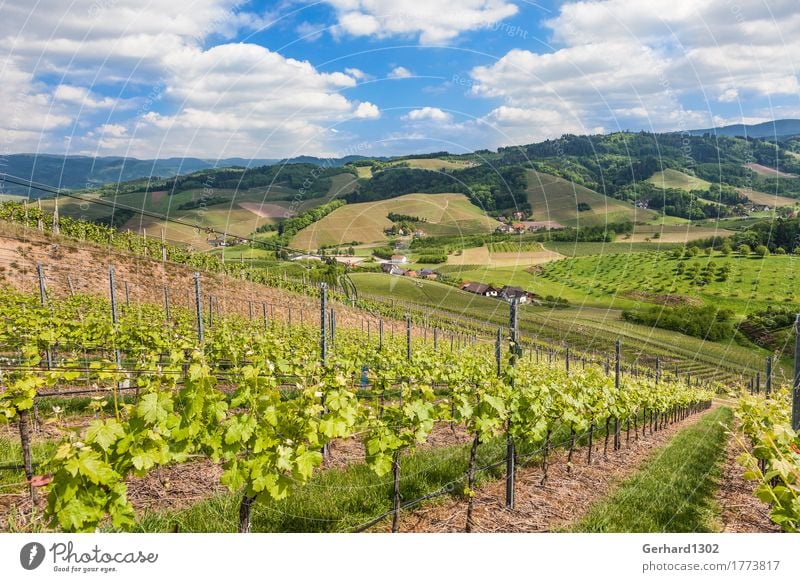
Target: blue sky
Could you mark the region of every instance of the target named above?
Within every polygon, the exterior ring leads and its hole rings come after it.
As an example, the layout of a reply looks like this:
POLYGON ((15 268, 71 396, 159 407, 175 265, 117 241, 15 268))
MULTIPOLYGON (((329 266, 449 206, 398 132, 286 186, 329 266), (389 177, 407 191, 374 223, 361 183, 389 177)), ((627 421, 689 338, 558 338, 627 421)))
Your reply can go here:
POLYGON ((0 94, 8 112, 0 121, 0 155, 23 151, 99 155, 277 158, 299 155, 385 155, 442 150, 457 152, 523 144, 569 133, 595 133, 621 130, 675 130, 800 116, 797 58, 800 53, 800 14, 795 0, 704 0, 592 0, 536 3, 513 0, 348 0, 253 2, 234 0, 73 0, 41 0, 34 5, 17 0, 0 4, 0 50, 4 82, 0 94))

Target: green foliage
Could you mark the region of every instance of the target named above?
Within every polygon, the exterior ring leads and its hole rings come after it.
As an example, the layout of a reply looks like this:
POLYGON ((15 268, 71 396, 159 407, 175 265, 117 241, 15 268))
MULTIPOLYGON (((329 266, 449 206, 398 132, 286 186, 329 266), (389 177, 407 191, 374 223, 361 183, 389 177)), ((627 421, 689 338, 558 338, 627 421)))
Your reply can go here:
POLYGON ((424 264, 439 264, 447 262, 448 256, 445 254, 424 254, 419 256, 416 262, 424 264))
POLYGON ((387 216, 388 220, 395 223, 400 222, 414 223, 417 222, 426 222, 427 219, 416 216, 392 212, 389 212, 387 216))
POLYGON ((488 439, 500 432, 510 417, 518 426, 512 435, 526 443, 559 418, 581 428, 598 415, 614 414, 624 418, 641 406, 664 411, 709 399, 708 393, 680 385, 628 378, 618 392, 598 369, 573 374, 521 359, 515 369, 504 363, 500 378, 495 374, 491 345, 433 349, 429 341, 412 340, 412 359, 406 359, 404 338, 384 338, 383 350, 354 330, 340 329, 323 366, 318 346, 318 328, 251 321, 232 316, 215 318, 200 346, 194 339, 194 313, 176 307, 167 326, 164 312, 151 306, 123 307, 118 325, 112 325, 107 301, 82 295, 63 300, 51 299, 48 308, 37 307, 37 297, 5 290, 0 305, 0 344, 5 350, 20 351, 35 365, 42 353, 57 344, 93 346, 96 352, 60 352, 59 368, 46 372, 34 366, 18 379, 12 375, 1 409, 7 417, 31 406, 34 387, 57 382, 89 383, 114 394, 114 412, 98 410, 98 417, 81 434, 71 431, 45 465, 53 480, 47 488, 49 523, 66 531, 93 531, 106 521, 115 530, 131 529, 135 517, 127 495, 127 481, 163 466, 201 457, 223 464, 222 484, 245 498, 272 502, 286 498, 308 482, 322 461, 321 448, 332 439, 360 435, 365 442, 368 464, 377 475, 384 475, 400 457, 424 442, 437 422, 458 422, 479 439, 488 439), (118 399, 117 386, 134 378, 139 390, 139 397, 127 403, 118 399), (111 346, 121 350, 123 357, 120 366, 104 357, 111 346), (369 383, 358 391, 355 387, 365 365, 369 383))
POLYGON ((728 339, 734 336, 735 326, 733 319, 733 312, 710 305, 699 307, 686 305, 677 307, 652 307, 642 310, 623 310, 623 317, 628 321, 640 324, 678 331, 687 335, 703 338, 712 341, 728 339))
POLYGON ((471 202, 489 212, 514 208, 530 211, 525 192, 527 181, 525 170, 518 166, 494 168, 484 165, 465 169, 439 172, 428 170, 404 168, 390 168, 373 174, 372 178, 363 186, 346 197, 349 203, 383 200, 411 193, 462 193, 468 196, 471 202))
POLYGON ((800 532, 800 435, 791 428, 791 389, 787 386, 775 391, 767 398, 761 395, 741 394, 736 413, 741 422, 741 430, 750 443, 741 443, 742 454, 738 458, 739 463, 745 468, 744 477, 756 484, 755 495, 763 502, 771 505, 771 519, 787 532, 800 532))

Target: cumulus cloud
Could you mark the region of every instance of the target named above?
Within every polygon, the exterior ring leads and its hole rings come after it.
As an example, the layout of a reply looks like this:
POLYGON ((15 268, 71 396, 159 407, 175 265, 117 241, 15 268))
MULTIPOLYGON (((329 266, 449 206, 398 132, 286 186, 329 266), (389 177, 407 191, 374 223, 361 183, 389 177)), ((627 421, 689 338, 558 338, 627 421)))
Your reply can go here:
POLYGON ((324 0, 336 10, 338 22, 338 28, 341 33, 354 36, 371 36, 382 38, 393 36, 418 37, 422 44, 442 43, 453 39, 463 32, 485 28, 514 15, 518 12, 517 6, 506 0, 427 0, 423 2, 416 0, 324 0))
POLYGON ((401 66, 397 66, 388 73, 388 78, 399 79, 404 78, 408 78, 413 76, 413 74, 410 70, 405 67, 401 66))
POLYGON ((98 2, 94 0, 76 0, 66 4, 57 0, 41 0, 36 7, 36 18, 29 18, 32 8, 21 3, 6 7, 0 30, 0 52, 5 81, 0 87, 0 99, 13 104, 15 113, 0 118, 0 133, 8 151, 63 150, 63 132, 70 132, 69 153, 126 154, 150 157, 171 155, 280 157, 294 151, 323 154, 330 151, 328 126, 350 119, 376 119, 381 113, 375 104, 351 101, 340 92, 356 85, 359 70, 322 72, 306 61, 291 59, 256 44, 228 43, 214 45, 207 40, 230 37, 236 31, 263 25, 268 16, 258 16, 239 10, 239 0, 193 0, 190 10, 185 4, 168 0, 98 2), (132 95, 119 100, 116 96, 125 89, 132 95), (58 84, 47 84, 44 79, 60 78, 58 84))
POLYGON ((425 107, 412 110, 402 118, 407 120, 416 122, 421 121, 431 121, 439 123, 448 123, 452 121, 452 115, 439 108, 433 107, 425 107))
POLYGON ((360 119, 376 119, 380 117, 380 112, 379 108, 375 105, 371 103, 367 102, 361 102, 357 107, 354 113, 354 117, 360 119))
POLYGON ((556 16, 545 23, 552 31, 553 52, 540 54, 514 48, 492 65, 473 68, 471 94, 501 100, 503 105, 494 109, 484 121, 512 134, 524 133, 527 139, 551 137, 570 131, 586 132, 595 127, 612 129, 645 128, 657 130, 705 127, 716 121, 713 114, 701 104, 716 101, 723 103, 754 97, 797 95, 799 91, 796 56, 800 50, 800 17, 795 0, 779 0, 766 5, 754 0, 733 3, 686 0, 586 0, 564 4, 556 16))

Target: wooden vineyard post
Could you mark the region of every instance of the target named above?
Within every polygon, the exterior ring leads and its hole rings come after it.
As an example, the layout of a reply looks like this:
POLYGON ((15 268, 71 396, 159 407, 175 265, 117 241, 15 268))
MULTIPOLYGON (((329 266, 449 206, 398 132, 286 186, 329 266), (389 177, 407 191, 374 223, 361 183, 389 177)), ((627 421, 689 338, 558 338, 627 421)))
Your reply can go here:
POLYGON ((771 355, 766 358, 766 366, 765 389, 765 397, 769 398, 771 390, 772 382, 772 357, 771 355))
POLYGON ((165 318, 166 322, 169 322, 171 318, 170 313, 170 306, 168 288, 165 284, 163 288, 164 300, 165 318))
MULTIPOLYGON (((515 444, 511 434, 511 422, 510 417, 507 423, 506 452, 506 507, 510 509, 514 509, 515 501, 515 444)), ((519 354, 518 312, 519 300, 515 298, 512 301, 510 307, 510 319, 509 323, 511 339, 511 345, 510 366, 511 370, 510 379, 510 384, 513 391, 514 384, 514 373, 513 369, 516 364, 516 360, 519 354)), ((498 339, 500 333, 498 329, 498 339)))
POLYGON ((433 330, 433 348, 434 352, 436 352, 438 348, 438 328, 434 327, 433 330))
MULTIPOLYGON (((40 302, 43 307, 47 307, 47 293, 43 267, 41 263, 37 263, 37 272, 40 295, 40 302)), ((53 353, 49 344, 46 348, 46 358, 48 371, 53 367, 53 353)))
POLYGON ((498 327, 496 332, 495 349, 496 371, 497 376, 500 377, 501 375, 501 336, 502 332, 500 327, 498 327))
POLYGON ((379 320, 379 351, 382 351, 383 347, 383 319, 379 320))
POLYGON ((660 382, 661 370, 661 365, 660 356, 657 356, 656 359, 655 377, 655 381, 657 384, 660 382))
MULTIPOLYGON (((118 328, 118 320, 116 294, 115 283, 115 274, 114 267, 110 265, 109 272, 110 298, 111 302, 112 322, 115 335, 114 342, 114 348, 115 360, 117 368, 121 370, 121 354, 118 347, 116 335, 118 328)), ((121 385, 118 381, 116 384, 117 389, 114 395, 115 413, 118 418, 119 416, 118 405, 118 395, 121 385)), ((138 387, 137 389, 137 397, 138 395, 138 387)))
POLYGON ((320 285, 320 352, 321 364, 324 366, 327 362, 327 284, 323 282, 320 285))
POLYGON ((565 365, 566 373, 569 374, 570 370, 570 349, 568 345, 567 344, 565 351, 565 365))
POLYGON ((195 299, 196 315, 197 331, 198 343, 202 344, 204 340, 203 319, 202 303, 200 273, 195 271, 194 275, 195 289, 195 299))
MULTIPOLYGON (((326 282, 320 283, 320 363, 323 369, 327 366, 328 337, 327 339, 327 295, 328 287, 326 282)), ((323 458, 327 458, 329 454, 329 448, 326 442, 322 448, 322 454, 323 458)), ((323 409, 321 414, 325 414, 325 395, 323 394, 321 398, 321 402, 323 409)))
MULTIPOLYGON (((621 356, 621 343, 618 338, 615 343, 615 388, 618 392, 620 388, 621 356)), ((620 427, 619 418, 615 415, 614 422, 614 450, 619 450, 620 446, 620 427)))
POLYGON ((406 360, 410 363, 412 359, 411 336, 411 317, 408 313, 405 317, 406 329, 406 360))
POLYGON ((800 430, 800 314, 797 314, 795 325, 795 337, 794 368, 792 396, 792 429, 796 431, 800 430))

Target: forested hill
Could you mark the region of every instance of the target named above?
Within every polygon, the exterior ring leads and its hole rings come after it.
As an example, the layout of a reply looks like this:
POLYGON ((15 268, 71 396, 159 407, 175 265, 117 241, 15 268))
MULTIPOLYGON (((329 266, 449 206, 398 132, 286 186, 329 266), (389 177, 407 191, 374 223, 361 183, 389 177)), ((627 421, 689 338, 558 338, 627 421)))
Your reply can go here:
POLYGON ((350 202, 364 202, 388 199, 410 193, 462 193, 468 196, 473 203, 489 211, 517 208, 524 210, 529 210, 525 193, 527 186, 525 169, 519 165, 496 167, 484 164, 462 170, 436 171, 403 167, 390 167, 374 174, 372 178, 345 198, 350 202))

